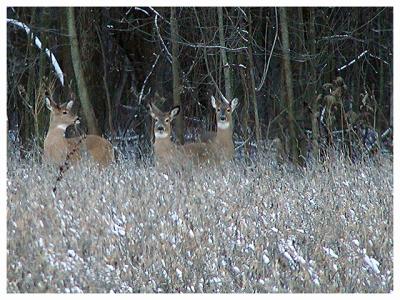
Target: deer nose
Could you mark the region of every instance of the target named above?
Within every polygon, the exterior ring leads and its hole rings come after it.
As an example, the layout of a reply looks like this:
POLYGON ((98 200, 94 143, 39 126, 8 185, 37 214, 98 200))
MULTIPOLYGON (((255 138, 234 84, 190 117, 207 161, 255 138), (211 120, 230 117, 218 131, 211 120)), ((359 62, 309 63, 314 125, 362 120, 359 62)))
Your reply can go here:
POLYGON ((222 121, 226 121, 226 116, 222 115, 224 116, 220 116, 220 120, 222 121))
POLYGON ((158 126, 157 129, 159 131, 164 131, 164 127, 162 126, 158 126))

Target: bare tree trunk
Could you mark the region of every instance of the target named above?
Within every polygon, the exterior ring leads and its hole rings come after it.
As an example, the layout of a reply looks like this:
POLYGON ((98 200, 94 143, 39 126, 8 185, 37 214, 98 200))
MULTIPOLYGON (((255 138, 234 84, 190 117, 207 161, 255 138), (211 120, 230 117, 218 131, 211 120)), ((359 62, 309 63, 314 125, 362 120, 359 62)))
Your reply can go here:
POLYGON ((71 48, 71 54, 74 71, 77 83, 79 96, 83 111, 87 124, 89 133, 94 134, 98 134, 97 122, 88 92, 87 86, 85 80, 81 61, 79 52, 79 48, 75 24, 74 7, 67 7, 67 17, 68 33, 70 38, 71 48))
POLYGON ((232 100, 232 93, 230 75, 230 69, 226 53, 226 50, 224 49, 225 45, 224 27, 223 20, 223 14, 222 7, 217 7, 218 19, 219 36, 220 44, 221 47, 220 50, 223 66, 224 77, 225 87, 225 95, 227 99, 232 100))
MULTIPOLYGON (((113 118, 114 120, 118 119, 119 115, 117 113, 121 104, 121 100, 122 94, 126 84, 128 77, 128 71, 124 68, 123 68, 121 77, 120 78, 115 88, 114 89, 114 94, 112 99, 112 103, 114 103, 114 108, 115 108, 114 112, 114 116, 113 118)), ((128 58, 129 57, 125 56, 124 61, 124 66, 126 66, 130 63, 128 58)), ((119 122, 116 122, 115 126, 118 126, 119 122)))
POLYGON ((110 92, 108 86, 109 83, 107 73, 107 63, 105 51, 103 46, 103 42, 101 37, 101 33, 99 28, 96 24, 96 30, 99 40, 100 47, 103 61, 103 74, 102 79, 103 77, 103 82, 106 94, 107 119, 108 123, 109 130, 113 136, 115 133, 115 131, 113 127, 113 117, 112 119, 113 114, 112 109, 110 92))
POLYGON ((309 67, 310 65, 311 80, 312 84, 311 89, 308 95, 310 99, 307 99, 311 105, 311 115, 312 137, 312 146, 314 159, 319 159, 319 143, 318 145, 319 135, 318 117, 319 113, 318 108, 318 103, 314 89, 316 88, 315 84, 316 80, 316 72, 314 60, 316 53, 316 48, 315 17, 315 8, 311 7, 309 9, 310 13, 309 36, 309 49, 311 57, 309 67))
MULTIPOLYGON (((245 70, 242 68, 240 68, 240 73, 243 89, 243 98, 242 115, 242 123, 241 121, 244 143, 244 152, 247 157, 249 155, 248 136, 248 130, 249 108, 249 91, 247 79, 245 70)), ((239 52, 238 59, 239 64, 243 64, 244 62, 243 55, 239 52)))
POLYGON ((288 123, 289 135, 290 155, 294 163, 298 163, 297 141, 295 129, 295 125, 294 112, 293 108, 294 98, 292 77, 289 48, 290 50, 287 19, 286 8, 279 8, 280 12, 280 19, 282 40, 283 64, 287 95, 287 101, 288 123))
MULTIPOLYGON (((176 8, 171 6, 171 14, 170 18, 171 26, 172 61, 173 85, 173 102, 175 106, 177 105, 182 106, 180 95, 181 91, 181 87, 179 75, 179 63, 178 56, 179 54, 177 40, 178 32, 178 28, 175 14, 176 12, 176 8)), ((179 144, 184 144, 184 126, 183 113, 184 109, 182 108, 182 113, 178 115, 175 121, 175 127, 176 137, 179 144)))
MULTIPOLYGON (((250 97, 251 97, 253 103, 254 115, 255 126, 256 140, 259 144, 261 137, 260 123, 259 119, 258 106, 256 95, 256 90, 254 74, 255 66, 254 67, 253 51, 251 41, 253 41, 249 39, 248 50, 249 65, 250 69, 249 71, 251 87, 250 97)), ((252 34, 252 20, 250 10, 249 13, 249 33, 252 34)))
MULTIPOLYGON (((47 63, 45 51, 42 50, 40 54, 39 61, 39 70, 38 79, 36 83, 35 108, 34 109, 37 114, 35 122, 35 129, 36 139, 38 143, 41 148, 43 147, 44 139, 48 125, 48 123, 46 120, 46 115, 47 113, 45 108, 44 110, 44 98, 39 94, 43 91, 44 83, 43 78, 45 77, 46 63, 47 63)), ((42 44, 43 48, 48 47, 48 37, 46 34, 45 38, 42 38, 42 44)), ((41 26, 46 29, 48 25, 48 18, 44 18, 45 24, 42 22, 41 26)))
MULTIPOLYGON (((378 99, 379 103, 379 107, 382 108, 384 107, 384 99, 385 79, 384 64, 382 60, 380 60, 379 65, 379 95, 378 99)), ((384 44, 383 36, 382 32, 381 19, 379 19, 378 22, 378 32, 379 30, 378 36, 379 44, 382 45, 384 44)), ((386 126, 387 123, 384 121, 386 121, 383 114, 383 118, 379 118, 381 119, 380 121, 382 122, 378 122, 378 131, 379 133, 383 126, 386 126)), ((382 47, 379 47, 379 57, 384 57, 382 47)), ((383 113, 383 109, 379 110, 383 113)))
MULTIPOLYGON (((65 83, 63 91, 67 93, 69 82, 73 76, 74 73, 71 58, 71 54, 70 47, 61 47, 59 51, 60 61, 61 67, 65 76, 65 83)), ((59 19, 59 27, 61 32, 68 32, 67 11, 65 10, 60 14, 59 19)), ((61 35, 59 38, 59 42, 63 44, 64 45, 68 45, 70 41, 68 35, 61 35)))
POLYGON ((393 130, 393 89, 392 80, 390 83, 390 126, 393 130))
MULTIPOLYGON (((24 107, 23 118, 21 129, 23 139, 22 139, 24 146, 24 150, 32 150, 32 145, 30 143, 32 136, 32 132, 34 137, 37 134, 36 129, 36 121, 33 117, 34 101, 34 93, 36 76, 35 73, 35 68, 30 68, 28 74, 27 87, 27 91, 25 97, 25 101, 30 107, 29 109, 26 104, 24 107)), ((36 55, 35 50, 28 43, 27 57, 30 59, 36 55)))

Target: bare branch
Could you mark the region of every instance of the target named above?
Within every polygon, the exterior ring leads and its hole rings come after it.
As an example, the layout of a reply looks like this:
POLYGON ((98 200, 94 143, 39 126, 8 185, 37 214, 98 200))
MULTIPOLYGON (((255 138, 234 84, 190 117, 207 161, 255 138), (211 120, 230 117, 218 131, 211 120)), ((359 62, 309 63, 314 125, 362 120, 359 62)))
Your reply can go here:
POLYGON ((157 33, 157 34, 162 44, 164 49, 166 52, 168 61, 171 63, 172 63, 172 56, 164 42, 164 40, 162 39, 158 25, 158 18, 159 14, 156 14, 154 21, 156 27, 157 33))
MULTIPOLYGON (((272 56, 275 46, 278 35, 279 30, 278 25, 279 27, 277 10, 275 7, 276 30, 274 39, 273 43, 268 60, 267 64, 265 64, 261 81, 259 85, 256 89, 257 92, 261 90, 261 89, 264 84, 269 67, 272 56)), ((266 44, 265 46, 265 57, 266 55, 266 44)), ((265 39, 265 44, 267 40, 268 39, 265 39)), ((266 29, 266 35, 267 33, 267 27, 266 29)))
POLYGON ((218 45, 213 45, 197 44, 193 44, 182 42, 178 42, 179 44, 190 47, 194 48, 198 48, 217 49, 222 49, 227 51, 236 52, 240 51, 245 50, 248 48, 246 47, 231 48, 227 47, 218 45))
POLYGON ((154 13, 155 13, 155 15, 159 17, 164 20, 164 19, 153 7, 149 6, 148 8, 154 13))
MULTIPOLYGON (((147 75, 144 81, 140 92, 138 101, 139 103, 139 105, 144 97, 143 96, 143 95, 145 87, 149 78, 153 72, 154 69, 159 59, 160 55, 159 53, 156 57, 156 58, 149 73, 147 75)), ((153 53, 153 55, 157 55, 155 54, 153 53)))
POLYGON ((52 51, 51 51, 47 48, 43 48, 40 40, 31 30, 27 25, 17 20, 13 19, 7 19, 7 23, 9 23, 21 28, 24 29, 29 38, 33 41, 37 48, 44 51, 49 58, 56 74, 62 86, 64 86, 64 75, 58 62, 52 51))
MULTIPOLYGON (((211 73, 208 62, 206 49, 207 48, 203 47, 203 56, 205 63, 207 71, 208 76, 210 77, 218 93, 224 98, 224 96, 220 89, 219 88, 214 78, 211 73)), ((197 22, 199 26, 202 38, 202 40, 205 40, 204 34, 202 29, 200 21, 197 13, 196 8, 194 8, 194 12, 196 17, 197 22)))
POLYGON ((137 7, 136 7, 133 9, 140 11, 144 13, 148 16, 149 16, 149 13, 145 10, 141 8, 137 7))

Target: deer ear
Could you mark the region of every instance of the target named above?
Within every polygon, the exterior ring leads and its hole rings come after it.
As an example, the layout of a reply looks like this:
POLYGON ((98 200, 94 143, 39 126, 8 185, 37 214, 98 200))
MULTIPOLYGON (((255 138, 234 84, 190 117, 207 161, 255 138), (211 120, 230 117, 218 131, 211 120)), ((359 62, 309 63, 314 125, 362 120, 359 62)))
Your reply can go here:
POLYGON ((217 109, 216 100, 214 96, 212 94, 211 99, 211 101, 213 108, 217 109))
POLYGON ((68 102, 66 106, 67 111, 68 110, 71 110, 74 103, 74 101, 72 100, 68 102))
POLYGON ((230 104, 232 112, 233 111, 234 111, 239 101, 238 102, 238 98, 234 98, 231 102, 230 104))
POLYGON ((156 116, 153 110, 153 105, 152 104, 148 104, 148 106, 149 114, 150 114, 152 118, 156 119, 156 116))
POLYGON ((49 98, 47 97, 45 97, 45 99, 46 107, 51 111, 53 111, 53 107, 52 106, 49 98))
POLYGON ((170 118, 173 119, 179 114, 180 110, 180 106, 175 106, 170 112, 170 118))

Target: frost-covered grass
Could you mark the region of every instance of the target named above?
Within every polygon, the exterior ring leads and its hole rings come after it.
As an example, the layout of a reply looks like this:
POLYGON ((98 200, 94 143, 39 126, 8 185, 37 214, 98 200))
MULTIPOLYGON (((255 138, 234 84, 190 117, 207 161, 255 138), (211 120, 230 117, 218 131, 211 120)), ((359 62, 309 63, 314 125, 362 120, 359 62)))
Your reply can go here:
POLYGON ((218 168, 192 169, 160 173, 150 164, 123 161, 101 172, 88 162, 69 170, 57 186, 58 191, 54 198, 51 192, 58 172, 33 160, 23 161, 8 157, 7 239, 7 292, 297 292, 390 292, 393 288, 393 239, 392 158, 381 157, 373 161, 352 164, 338 157, 300 171, 288 166, 278 166, 269 157, 260 155, 251 167, 237 161, 218 168))

